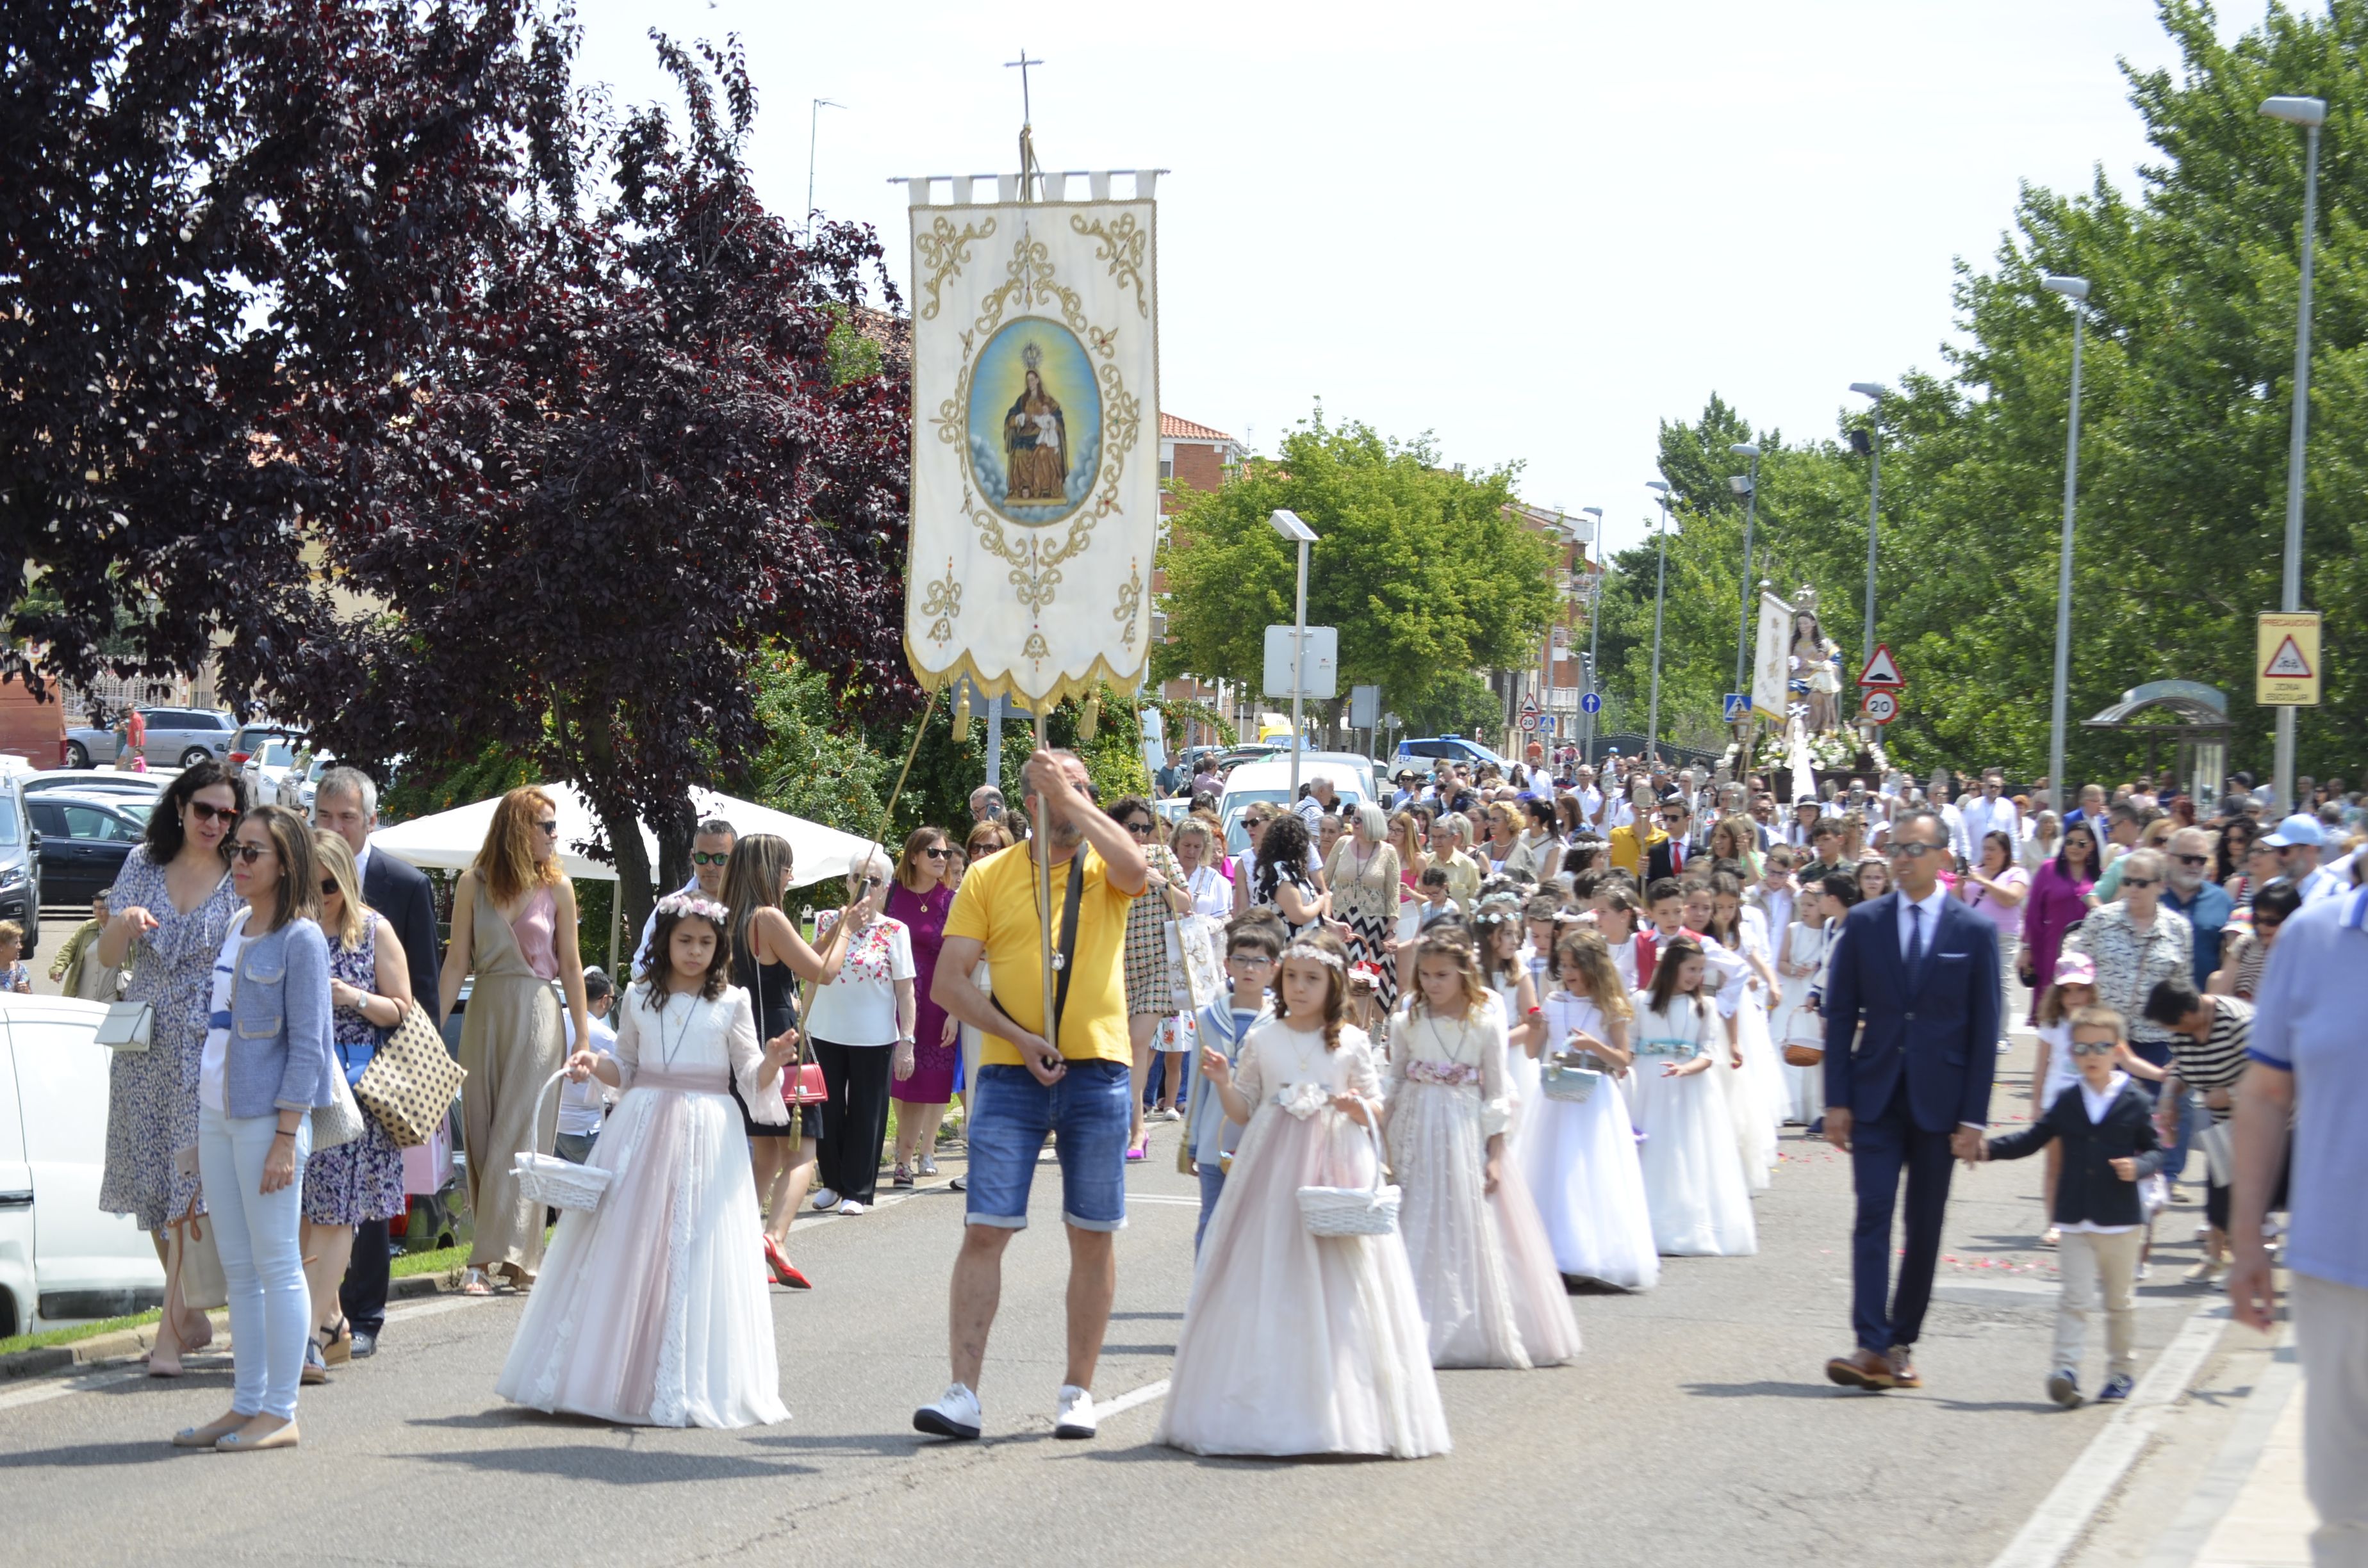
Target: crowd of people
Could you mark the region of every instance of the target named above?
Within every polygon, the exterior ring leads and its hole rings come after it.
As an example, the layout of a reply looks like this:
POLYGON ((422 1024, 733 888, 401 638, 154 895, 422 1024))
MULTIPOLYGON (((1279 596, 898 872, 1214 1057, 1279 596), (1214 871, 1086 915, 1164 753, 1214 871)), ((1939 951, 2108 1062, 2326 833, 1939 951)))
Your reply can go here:
MULTIPOLYGON (((1321 777, 1293 803, 1252 805, 1235 855, 1208 798, 1172 820, 1139 795, 1102 805, 1075 757, 1040 753, 1019 812, 982 790, 966 835, 930 826, 857 863, 810 940, 782 904, 798 878, 787 841, 701 822, 688 883, 660 900, 622 983, 582 964, 551 796, 512 790, 456 889, 444 948, 425 877, 370 847, 376 791, 351 768, 324 776, 313 820, 247 801, 240 778, 209 763, 181 772, 61 971, 111 975, 154 1012, 152 1049, 116 1057, 103 1203, 154 1234, 168 1286, 149 1370, 168 1377, 212 1334, 197 1260, 215 1257, 238 1366, 230 1410, 174 1441, 234 1450, 292 1445, 298 1388, 373 1352, 383 1319, 388 1221, 405 1207, 404 1152, 376 1116, 340 1116, 382 1044, 413 1010, 461 1017, 460 1122, 474 1233, 464 1290, 533 1292, 498 1390, 518 1403, 628 1422, 731 1426, 781 1419, 764 1281, 812 1288, 789 1254, 794 1219, 811 1207, 852 1216, 929 1174, 951 1103, 962 1102, 967 1222, 952 1278, 951 1384, 916 1426, 971 1438, 1001 1267, 1047 1139, 1059 1159, 1072 1262, 1070 1353, 1054 1428, 1087 1437, 1130 1162, 1146 1157, 1149 1122, 1182 1119, 1180 1163, 1202 1191, 1196 1274, 1161 1435, 1197 1452, 1426 1454, 1449 1446, 1434 1368, 1554 1366, 1578 1351, 1570 1290, 1651 1290, 1667 1256, 1750 1255, 1786 1124, 1852 1154, 1856 1348, 1827 1369, 1850 1387, 1909 1388, 1951 1162, 2046 1155, 2047 1244, 2062 1251, 2063 1307, 2050 1395, 2082 1402, 2081 1331, 2101 1301, 2109 1361, 2095 1399, 2126 1398, 2135 1370, 2130 1313, 2171 1183, 2202 1161, 2205 1223, 2198 1284, 2230 1272, 2243 1311, 2267 1312, 2266 1242, 2288 1193, 2283 1104, 2318 1044, 2255 1007, 2315 986, 2277 961, 2286 930, 2317 908, 2360 930, 2362 801, 2332 782, 2264 833, 2262 799, 2240 777, 2208 811, 2143 778, 2057 812, 2002 780, 1831 778, 1788 808, 1767 785, 1638 764, 1399 773, 1385 801, 1348 802, 1321 777), (2040 1042, 2029 1129, 1988 1138, 1992 1063, 2007 1043, 2010 973, 2023 980, 2040 1042), (558 1221, 520 1173, 543 1150, 604 1175, 606 1196, 558 1221), (1030 810, 1047 813, 1053 908, 1023 835, 1030 810), (1890 1295, 1895 1189, 1906 1179, 1908 1241, 1890 1295), (1050 988, 1039 922, 1058 932, 1050 988)), ((2357 1259, 2296 1223, 2340 1310, 2355 1306, 2357 1259)), ((2294 1188, 2349 1169, 2312 1142, 2307 1095, 2294 1188)))

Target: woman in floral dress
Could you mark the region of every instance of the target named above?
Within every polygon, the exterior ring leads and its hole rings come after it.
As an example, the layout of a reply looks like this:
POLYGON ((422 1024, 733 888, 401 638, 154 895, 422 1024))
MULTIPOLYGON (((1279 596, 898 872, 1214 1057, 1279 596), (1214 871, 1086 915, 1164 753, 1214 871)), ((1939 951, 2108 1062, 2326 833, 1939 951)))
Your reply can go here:
POLYGON ((97 942, 99 964, 132 966, 125 1000, 148 1003, 154 1010, 149 1050, 118 1052, 111 1061, 107 1152, 98 1205, 108 1212, 130 1214, 154 1240, 167 1277, 165 1312, 148 1361, 153 1376, 178 1376, 181 1353, 207 1345, 212 1331, 205 1313, 186 1307, 179 1293, 181 1222, 204 1211, 193 1165, 184 1176, 175 1155, 198 1143, 198 1089, 214 964, 232 915, 243 906, 228 877, 226 846, 247 801, 244 780, 212 761, 180 772, 152 812, 142 842, 130 853, 115 881, 110 921, 97 942))
MULTIPOLYGON (((350 1360, 352 1335, 339 1304, 339 1288, 350 1257, 356 1225, 401 1215, 407 1207, 402 1153, 377 1118, 365 1113, 361 1137, 312 1154, 303 1170, 302 1249, 316 1332, 305 1353, 304 1381, 325 1381, 327 1367, 350 1360)), ((344 837, 324 830, 313 836, 323 879, 336 887, 322 893, 321 926, 328 937, 333 1040, 338 1064, 350 1085, 359 1081, 385 1034, 407 1015, 413 1001, 405 955, 391 926, 362 903, 354 854, 344 837)))

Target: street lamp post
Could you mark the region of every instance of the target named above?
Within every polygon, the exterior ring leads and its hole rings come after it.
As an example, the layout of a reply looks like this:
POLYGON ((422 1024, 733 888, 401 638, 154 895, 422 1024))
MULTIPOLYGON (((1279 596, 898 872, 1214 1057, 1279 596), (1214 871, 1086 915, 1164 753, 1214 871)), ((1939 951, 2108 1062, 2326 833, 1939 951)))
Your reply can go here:
MULTIPOLYGON (((2324 99, 2302 97, 2272 97, 2260 105, 2260 114, 2305 129, 2306 144, 2305 205, 2300 243, 2299 288, 2287 483, 2282 608, 2288 613, 2300 611, 2304 467, 2307 430, 2309 352, 2312 306, 2313 245, 2316 223, 2316 173, 2319 139, 2327 107, 2324 99)), ((2295 708, 2282 704, 2276 717, 2273 790, 2279 812, 2294 809, 2295 708)))
POLYGON ((1761 449, 1754 443, 1745 442, 1730 445, 1730 454, 1748 459, 1748 473, 1742 477, 1747 506, 1742 575, 1742 593, 1735 690, 1748 694, 1749 689, 1745 684, 1749 669, 1749 645, 1754 617, 1753 574, 1752 568, 1758 465, 1761 449))
POLYGON ((1656 584, 1646 749, 1647 764, 1657 761, 1657 711, 1661 667, 1663 622, 1666 583, 1666 536, 1669 515, 1669 485, 1664 481, 1647 482, 1647 488, 1656 492, 1662 516, 1657 539, 1656 584))
POLYGON ((2086 278, 2048 274, 2043 280, 2043 288, 2072 300, 2075 325, 2068 410, 2066 466, 2060 547, 2048 778, 2057 811, 2064 810, 2068 800, 2065 779, 2073 558, 2076 509, 2083 334, 2089 286, 2086 278))
POLYGON ((813 99, 810 113, 809 175, 808 199, 805 220, 805 233, 811 237, 814 207, 816 150, 818 142, 818 120, 820 108, 825 107, 842 108, 848 107, 826 98, 817 97, 813 99))
POLYGON ((1867 580, 1865 589, 1861 659, 1872 658, 1875 648, 1879 511, 1880 409, 1887 389, 1877 383, 1859 382, 1850 384, 1850 390, 1874 401, 1876 417, 1864 435, 1871 463, 1867 580))
MULTIPOLYGON (((1588 604, 1590 643, 1583 695, 1595 692, 1600 676, 1597 658, 1600 648, 1600 608, 1603 585, 1600 565, 1602 507, 1588 506, 1580 509, 1593 519, 1593 543, 1595 548, 1590 562, 1590 593, 1588 604)), ((1585 714, 1585 750, 1588 767, 1596 766, 1594 751, 1597 717, 1594 712, 1585 714)))
POLYGON ((1306 595, 1310 545, 1318 536, 1289 509, 1276 509, 1270 514, 1269 524, 1282 537, 1297 545, 1292 711, 1292 728, 1289 792, 1292 804, 1297 801, 1304 741, 1303 720, 1306 633, 1306 595))

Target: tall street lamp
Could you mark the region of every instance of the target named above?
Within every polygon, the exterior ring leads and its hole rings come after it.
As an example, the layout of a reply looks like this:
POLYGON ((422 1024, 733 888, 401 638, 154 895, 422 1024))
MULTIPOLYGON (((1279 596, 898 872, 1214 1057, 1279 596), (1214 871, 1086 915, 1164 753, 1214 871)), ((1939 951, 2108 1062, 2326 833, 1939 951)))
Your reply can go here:
MULTIPOLYGON (((1593 519, 1592 539, 1594 549, 1590 555, 1590 591, 1588 604, 1590 640, 1583 694, 1596 692, 1599 676, 1597 659, 1600 649, 1600 614, 1603 578, 1600 557, 1603 507, 1588 506, 1580 510, 1593 519)), ((1585 715, 1585 754, 1589 767, 1595 766, 1594 745, 1596 731, 1596 713, 1589 712, 1585 715)))
POLYGON ((2089 286, 2086 278, 2050 274, 2043 278, 2044 289, 2072 300, 2075 325, 2067 429, 2067 452, 2060 548, 2048 778, 2057 810, 2061 812, 2069 799, 2065 781, 2069 648, 2083 335, 2089 286))
MULTIPOLYGON (((2316 172, 2320 132, 2326 115, 2326 100, 2303 97, 2271 97, 2260 105, 2260 114, 2305 129, 2306 144, 2305 205, 2300 244, 2299 292, 2287 484, 2282 608, 2288 613, 2300 611, 2304 467, 2307 426, 2309 349, 2312 305, 2313 246, 2316 223, 2316 172)), ((2280 812, 2294 805, 2295 708, 2282 704, 2276 717, 2273 792, 2280 812)))
POLYGON ((1315 533, 1289 509, 1276 509, 1270 514, 1269 524, 1284 540, 1293 542, 1297 548, 1292 721, 1292 724, 1289 795, 1292 803, 1297 801, 1304 741, 1302 729, 1306 642, 1306 595, 1310 545, 1317 539, 1315 533))
POLYGON ((1760 455, 1759 446, 1749 442, 1731 444, 1729 453, 1748 460, 1748 474, 1736 477, 1740 482, 1747 503, 1747 510, 1742 574, 1742 589, 1736 682, 1734 690, 1747 694, 1747 704, 1749 689, 1745 684, 1749 669, 1749 646, 1754 618, 1753 571, 1753 544, 1756 516, 1757 469, 1760 455))
POLYGON ((1865 589, 1861 659, 1872 658, 1875 648, 1877 569, 1879 529, 1879 473, 1881 406, 1887 389, 1878 383, 1855 382, 1849 389, 1873 401, 1875 417, 1865 429, 1852 433, 1852 447, 1870 457, 1870 498, 1867 577, 1865 589))
POLYGON ((827 98, 817 97, 813 99, 810 113, 809 178, 808 198, 805 222, 805 233, 811 237, 814 206, 816 148, 818 143, 818 120, 820 108, 825 107, 844 108, 848 107, 827 98))
POLYGON ((1647 764, 1657 761, 1657 714, 1662 653, 1662 639, 1666 579, 1666 535, 1670 513, 1669 486, 1666 481, 1647 482, 1647 488, 1656 492, 1662 516, 1658 536, 1656 597, 1646 749, 1647 764))

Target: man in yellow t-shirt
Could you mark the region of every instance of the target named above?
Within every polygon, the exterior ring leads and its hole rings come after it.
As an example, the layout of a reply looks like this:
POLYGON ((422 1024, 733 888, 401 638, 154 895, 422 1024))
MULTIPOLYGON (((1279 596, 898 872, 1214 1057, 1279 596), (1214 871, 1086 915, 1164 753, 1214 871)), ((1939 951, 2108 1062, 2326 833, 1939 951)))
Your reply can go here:
POLYGON ((1121 958, 1129 904, 1147 885, 1149 864, 1133 835, 1099 809, 1084 763, 1066 751, 1038 751, 1024 769, 1027 811, 1044 809, 1052 874, 1049 912, 1057 949, 1073 875, 1079 892, 1065 997, 1057 1003, 1057 1046, 1045 1036, 1043 923, 1048 903, 1036 855, 1026 846, 989 857, 970 869, 949 913, 930 994, 945 1011, 985 1035, 969 1104, 966 1225, 952 1278, 950 1335, 953 1383, 939 1400, 915 1412, 916 1430, 959 1439, 976 1439, 982 1420, 975 1391, 1000 1290, 1001 1256, 1014 1232, 1026 1226, 1030 1185, 1045 1137, 1055 1136, 1071 1258, 1066 1379, 1056 1398, 1054 1436, 1090 1438, 1097 1427, 1090 1389, 1115 1290, 1113 1233, 1124 1221, 1124 1154, 1134 1099, 1121 958), (982 957, 990 964, 992 997, 970 978, 982 957))

